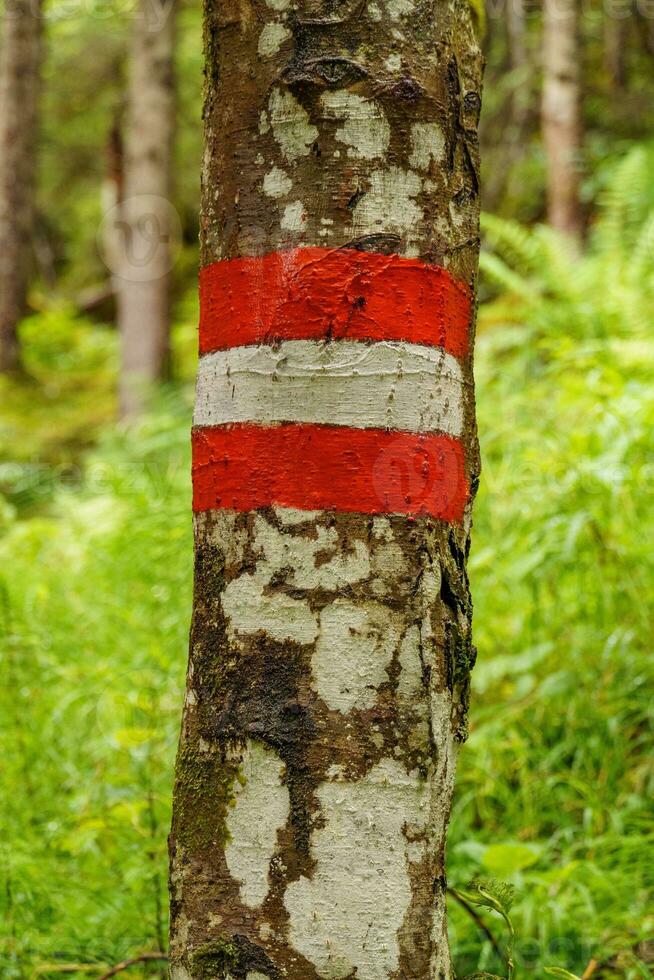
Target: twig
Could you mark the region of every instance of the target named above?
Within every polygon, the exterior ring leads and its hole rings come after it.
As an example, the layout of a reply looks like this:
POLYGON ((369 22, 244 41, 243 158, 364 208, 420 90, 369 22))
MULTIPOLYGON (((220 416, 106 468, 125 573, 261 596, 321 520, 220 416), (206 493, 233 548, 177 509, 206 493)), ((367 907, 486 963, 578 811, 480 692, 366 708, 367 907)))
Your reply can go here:
POLYGON ((589 980, 595 973, 600 966, 600 962, 592 957, 582 975, 582 980, 589 980))
POLYGON ((504 956, 500 946, 493 934, 480 915, 466 900, 456 889, 448 886, 447 891, 471 917, 479 929, 487 938, 500 961, 504 962, 504 956))
POLYGON ((96 963, 46 963, 39 963, 34 969, 30 976, 30 980, 44 974, 59 973, 85 973, 97 971, 98 969, 106 970, 106 964, 99 965, 96 963))
POLYGON ((108 972, 104 973, 98 980, 108 980, 112 977, 136 964, 147 961, 160 960, 168 960, 168 955, 163 952, 147 952, 138 956, 120 963, 111 968, 108 972))

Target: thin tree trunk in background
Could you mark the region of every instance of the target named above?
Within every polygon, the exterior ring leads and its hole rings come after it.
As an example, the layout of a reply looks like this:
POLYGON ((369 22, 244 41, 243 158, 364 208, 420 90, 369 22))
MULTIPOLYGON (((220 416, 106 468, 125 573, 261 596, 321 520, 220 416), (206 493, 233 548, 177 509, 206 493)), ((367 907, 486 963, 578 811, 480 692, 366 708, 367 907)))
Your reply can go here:
POLYGON ((511 65, 513 69, 523 69, 528 62, 527 43, 526 11, 524 0, 507 0, 507 24, 511 65))
POLYGON ((512 112, 513 122, 517 130, 516 139, 522 144, 523 130, 529 114, 531 90, 531 68, 527 43, 527 22, 525 0, 507 0, 507 26, 511 67, 517 78, 517 83, 513 93, 512 104, 512 112))
POLYGON ((583 228, 579 194, 579 169, 582 139, 580 76, 579 10, 577 0, 544 0, 543 77, 542 122, 547 165, 547 185, 548 219, 551 226, 577 240, 581 238, 583 228))
POLYGON ((605 13, 605 63, 606 71, 610 80, 614 98, 619 100, 624 93, 626 85, 626 54, 628 19, 631 14, 628 10, 626 16, 619 16, 610 7, 605 13))
POLYGON ((472 324, 479 243, 478 126, 482 63, 467 5, 441 1, 374 4, 251 0, 208 4, 205 28, 207 69, 203 184, 200 361, 194 428, 195 594, 187 688, 177 767, 171 847, 171 975, 176 980, 222 977, 315 980, 322 978, 449 980, 452 976, 446 929, 445 840, 459 746, 465 739, 470 670, 474 661, 466 564, 472 503, 479 471, 472 375, 472 324))
POLYGON ((42 13, 40 0, 13 0, 5 9, 0 56, 0 371, 7 372, 19 369, 20 355, 17 333, 18 324, 25 312, 34 222, 34 194, 36 135, 42 47, 42 13))
MULTIPOLYGON (((106 157, 106 166, 105 175, 101 188, 101 201, 103 213, 119 215, 125 195, 125 167, 123 138, 120 112, 116 114, 107 137, 105 153, 106 157)), ((118 221, 109 221, 104 223, 103 231, 104 235, 102 245, 109 269, 120 269, 125 241, 124 229, 118 221)), ((120 284, 114 276, 113 284, 117 291, 120 287, 120 284)))
POLYGON ((120 408, 122 417, 133 417, 144 409, 151 386, 166 376, 169 358, 171 253, 172 173, 175 124, 175 90, 174 57, 176 0, 140 0, 135 19, 125 150, 125 172, 124 195, 118 219, 123 236, 122 256, 116 279, 119 329, 121 337, 120 408))

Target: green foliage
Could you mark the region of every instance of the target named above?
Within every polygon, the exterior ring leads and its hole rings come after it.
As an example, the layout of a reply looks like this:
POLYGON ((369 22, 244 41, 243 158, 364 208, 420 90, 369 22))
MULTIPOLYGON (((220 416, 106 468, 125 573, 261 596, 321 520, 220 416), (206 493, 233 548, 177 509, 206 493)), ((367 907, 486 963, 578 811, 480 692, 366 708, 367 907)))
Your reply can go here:
POLYGON ((189 514, 188 402, 170 393, 155 417, 129 433, 107 433, 97 451, 87 454, 79 487, 59 483, 44 512, 25 520, 12 520, 0 542, 2 617, 0 639, 4 683, 1 694, 2 790, 1 896, 0 977, 27 977, 42 962, 112 964, 135 952, 165 946, 167 925, 166 836, 168 830, 173 760, 182 694, 190 603, 191 540, 189 514))
MULTIPOLYGON (((38 158, 38 265, 42 280, 31 299, 37 307, 54 291, 74 301, 83 289, 107 281, 108 275, 97 241, 104 210, 110 203, 105 190, 110 168, 109 138, 116 125, 124 133, 131 26, 137 0, 88 0, 82 4, 64 0, 49 0, 45 8, 47 40, 41 118, 41 135, 38 158)), ((183 289, 196 279, 196 251, 202 136, 202 4, 179 0, 176 63, 178 102, 174 206, 179 214, 186 244, 192 246, 190 264, 182 257, 174 272, 183 289)))
POLYGON ((498 913, 503 919, 508 931, 508 940, 505 953, 507 976, 506 980, 512 980, 515 968, 514 963, 514 952, 515 934, 510 914, 515 895, 515 887, 509 883, 496 880, 477 877, 469 885, 467 898, 472 904, 498 913))
POLYGON ((487 20, 485 0, 469 0, 473 23, 475 31, 479 38, 483 40, 487 27, 487 20))
MULTIPOLYGON (((470 884, 465 898, 470 904, 500 914, 507 928, 509 937, 503 957, 507 969, 506 980, 511 980, 514 975, 515 967, 513 959, 515 940, 515 933, 510 914, 515 897, 515 886, 493 879, 475 878, 470 884)), ((544 967, 543 972, 547 975, 558 977, 562 980, 582 980, 578 977, 561 967, 544 967)), ((478 972, 469 976, 464 980, 501 980, 496 975, 483 972, 478 972)))
MULTIPOLYGON (((544 219, 546 212, 546 158, 541 134, 542 60, 543 4, 525 4, 523 30, 508 16, 508 8, 491 1, 486 5, 488 27, 483 44, 487 61, 481 127, 482 187, 485 207, 492 212, 530 224, 544 219), (512 34, 520 33, 516 44, 512 43, 512 34)), ((607 175, 613 175, 619 157, 630 147, 650 138, 654 127, 654 75, 651 70, 651 45, 644 43, 649 31, 649 19, 641 5, 614 5, 611 10, 601 3, 580 4, 582 106, 584 137, 574 159, 581 179, 582 207, 591 221, 596 200, 602 195, 607 175), (615 66, 610 51, 617 41, 616 53, 623 71, 615 66)))
MULTIPOLYGON (((504 879, 517 887, 511 916, 517 935, 514 952, 516 977, 538 975, 554 964, 581 975, 591 958, 622 963, 602 977, 651 976, 636 951, 640 940, 651 934, 654 869, 642 859, 654 842, 651 814, 654 774, 650 762, 653 710, 650 695, 654 671, 651 658, 654 582, 651 433, 654 427, 652 275, 637 277, 632 270, 633 247, 652 217, 643 212, 639 228, 629 207, 612 203, 610 187, 596 222, 597 235, 584 255, 575 258, 549 230, 537 228, 531 232, 507 222, 485 217, 484 288, 489 296, 498 280, 501 290, 481 308, 476 365, 483 468, 470 563, 478 660, 474 673, 469 742, 461 756, 449 848, 450 879, 456 887, 474 874, 504 879), (623 246, 609 249, 599 232, 609 223, 622 228, 623 246)), ((455 954, 462 973, 498 969, 497 959, 470 919, 454 902, 451 911, 455 954)))
POLYGON ((603 189, 587 252, 581 257, 576 256, 572 245, 545 225, 529 229, 513 221, 487 214, 482 217, 482 227, 487 248, 482 254, 481 265, 486 290, 502 294, 502 301, 493 309, 493 320, 515 321, 514 311, 538 333, 551 333, 553 324, 559 334, 588 339, 602 337, 623 337, 630 342, 648 342, 654 296, 654 194, 650 175, 654 166, 654 148, 653 144, 635 147, 615 166, 603 189))
POLYGON ((57 482, 73 469, 81 449, 90 447, 115 416, 116 334, 109 330, 101 330, 66 307, 54 306, 38 315, 31 316, 21 323, 20 336, 28 378, 19 380, 0 375, 0 398, 3 408, 0 424, 0 459, 11 461, 0 468, 0 490, 22 506, 29 503, 29 488, 37 501, 52 492, 57 482))
POLYGON ((494 879, 474 878, 468 888, 468 898, 475 904, 481 907, 496 911, 504 917, 508 917, 515 897, 515 887, 505 882, 498 881, 494 879))

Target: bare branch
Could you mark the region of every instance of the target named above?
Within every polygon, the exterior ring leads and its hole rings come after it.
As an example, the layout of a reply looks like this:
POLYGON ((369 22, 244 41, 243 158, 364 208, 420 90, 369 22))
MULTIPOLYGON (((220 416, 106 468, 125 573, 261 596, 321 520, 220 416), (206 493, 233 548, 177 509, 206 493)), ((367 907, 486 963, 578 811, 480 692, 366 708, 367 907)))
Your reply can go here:
POLYGON ((102 975, 98 980, 110 980, 110 978, 134 965, 144 962, 157 960, 168 961, 168 955, 163 952, 146 952, 138 956, 121 962, 102 975))

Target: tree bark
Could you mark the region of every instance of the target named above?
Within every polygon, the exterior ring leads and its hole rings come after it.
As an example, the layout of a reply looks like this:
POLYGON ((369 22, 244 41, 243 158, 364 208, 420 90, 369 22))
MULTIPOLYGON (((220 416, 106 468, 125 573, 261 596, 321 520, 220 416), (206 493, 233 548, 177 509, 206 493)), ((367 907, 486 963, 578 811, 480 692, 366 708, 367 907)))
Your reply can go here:
POLYGON ((42 37, 42 17, 40 0, 12 0, 5 8, 0 66, 0 372, 16 371, 21 365, 17 328, 26 310, 26 300, 31 261, 31 244, 34 227, 34 194, 37 115, 40 80, 42 37))
POLYGON ((459 745, 465 740, 470 670, 474 661, 466 564, 472 503, 479 472, 472 374, 472 327, 479 243, 478 126, 482 64, 467 3, 419 0, 335 4, 324 0, 232 0, 206 5, 205 155, 203 177, 200 359, 194 427, 195 592, 186 698, 176 773, 171 849, 171 975, 176 980, 216 977, 305 980, 324 978, 447 980, 452 977, 446 927, 445 839, 459 745))
POLYGON ((121 349, 119 392, 121 417, 128 418, 140 414, 145 408, 152 385, 164 379, 167 373, 169 358, 172 209, 172 177, 175 124, 175 84, 174 61, 176 0, 140 0, 135 16, 125 151, 123 200, 113 213, 122 237, 121 257, 116 266, 116 290, 121 349))
POLYGON ((552 227, 578 240, 582 237, 583 225, 579 194, 579 171, 582 141, 580 77, 579 11, 578 0, 544 0, 543 73, 542 125, 547 164, 547 186, 548 220, 552 227))

